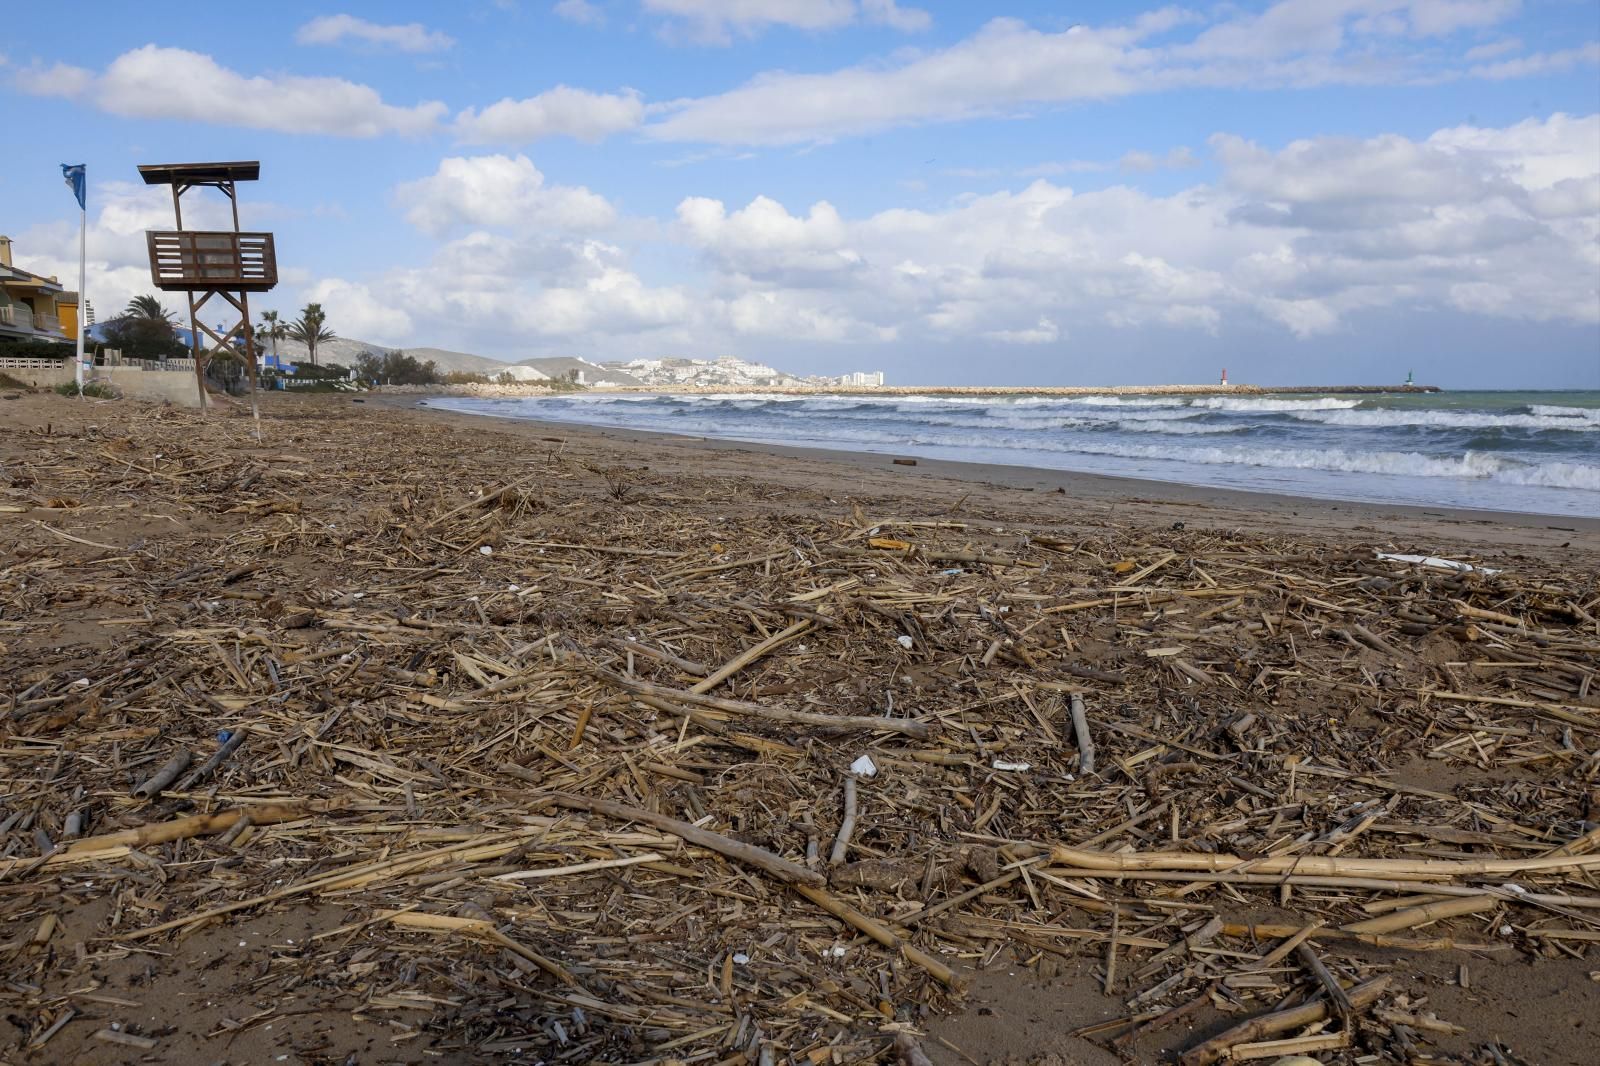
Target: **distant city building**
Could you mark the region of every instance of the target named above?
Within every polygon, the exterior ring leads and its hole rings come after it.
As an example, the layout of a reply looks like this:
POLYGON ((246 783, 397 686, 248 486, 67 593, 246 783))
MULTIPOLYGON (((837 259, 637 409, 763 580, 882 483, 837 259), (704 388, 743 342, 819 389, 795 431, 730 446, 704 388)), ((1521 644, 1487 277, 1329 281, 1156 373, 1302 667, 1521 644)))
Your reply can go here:
POLYGON ((818 376, 801 377, 760 363, 754 363, 732 356, 722 356, 714 359, 664 358, 644 359, 600 364, 607 369, 624 373, 645 385, 711 388, 810 387, 881 387, 884 383, 884 372, 855 372, 838 377, 818 376))

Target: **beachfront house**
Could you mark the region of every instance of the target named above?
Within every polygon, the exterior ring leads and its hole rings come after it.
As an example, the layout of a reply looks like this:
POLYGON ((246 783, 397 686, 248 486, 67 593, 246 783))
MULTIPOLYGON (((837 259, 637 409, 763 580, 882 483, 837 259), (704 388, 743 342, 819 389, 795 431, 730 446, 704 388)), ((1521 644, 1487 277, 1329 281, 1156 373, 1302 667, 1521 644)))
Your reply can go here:
POLYGON ((66 292, 56 278, 37 275, 14 265, 11 239, 0 235, 0 340, 29 340, 61 342, 76 338, 77 295, 66 292), (63 312, 71 318, 71 333, 64 329, 63 312), (60 304, 70 295, 72 301, 63 309, 60 304))

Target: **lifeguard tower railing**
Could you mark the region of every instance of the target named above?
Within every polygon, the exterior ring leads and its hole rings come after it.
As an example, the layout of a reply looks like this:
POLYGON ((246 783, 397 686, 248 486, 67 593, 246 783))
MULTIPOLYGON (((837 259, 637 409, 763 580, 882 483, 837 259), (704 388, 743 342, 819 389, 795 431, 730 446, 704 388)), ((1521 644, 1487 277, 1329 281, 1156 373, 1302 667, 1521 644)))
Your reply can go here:
POLYGON ((212 288, 251 292, 265 292, 273 288, 278 281, 273 236, 268 232, 181 231, 146 231, 153 284, 165 291, 192 291, 212 288))

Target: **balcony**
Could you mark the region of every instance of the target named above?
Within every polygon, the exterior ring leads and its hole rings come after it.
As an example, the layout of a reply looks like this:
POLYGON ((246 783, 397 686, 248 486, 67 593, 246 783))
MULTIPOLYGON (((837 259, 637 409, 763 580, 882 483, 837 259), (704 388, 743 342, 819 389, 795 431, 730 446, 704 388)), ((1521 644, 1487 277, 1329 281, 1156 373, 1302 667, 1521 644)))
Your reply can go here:
POLYGON ((162 291, 194 291, 217 290, 251 292, 265 292, 276 286, 277 274, 272 233, 219 231, 148 231, 147 238, 153 284, 162 291))
POLYGON ((45 313, 33 313, 33 329, 37 332, 56 334, 61 334, 61 328, 59 320, 56 315, 45 313))

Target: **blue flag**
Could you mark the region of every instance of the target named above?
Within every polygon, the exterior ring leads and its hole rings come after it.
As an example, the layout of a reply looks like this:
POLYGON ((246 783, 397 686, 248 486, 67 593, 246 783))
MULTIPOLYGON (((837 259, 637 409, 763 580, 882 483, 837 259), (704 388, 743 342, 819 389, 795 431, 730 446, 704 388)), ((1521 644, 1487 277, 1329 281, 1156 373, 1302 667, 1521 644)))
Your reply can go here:
POLYGON ((65 182, 72 189, 81 209, 86 210, 86 168, 84 164, 73 165, 63 164, 61 166, 65 182))

